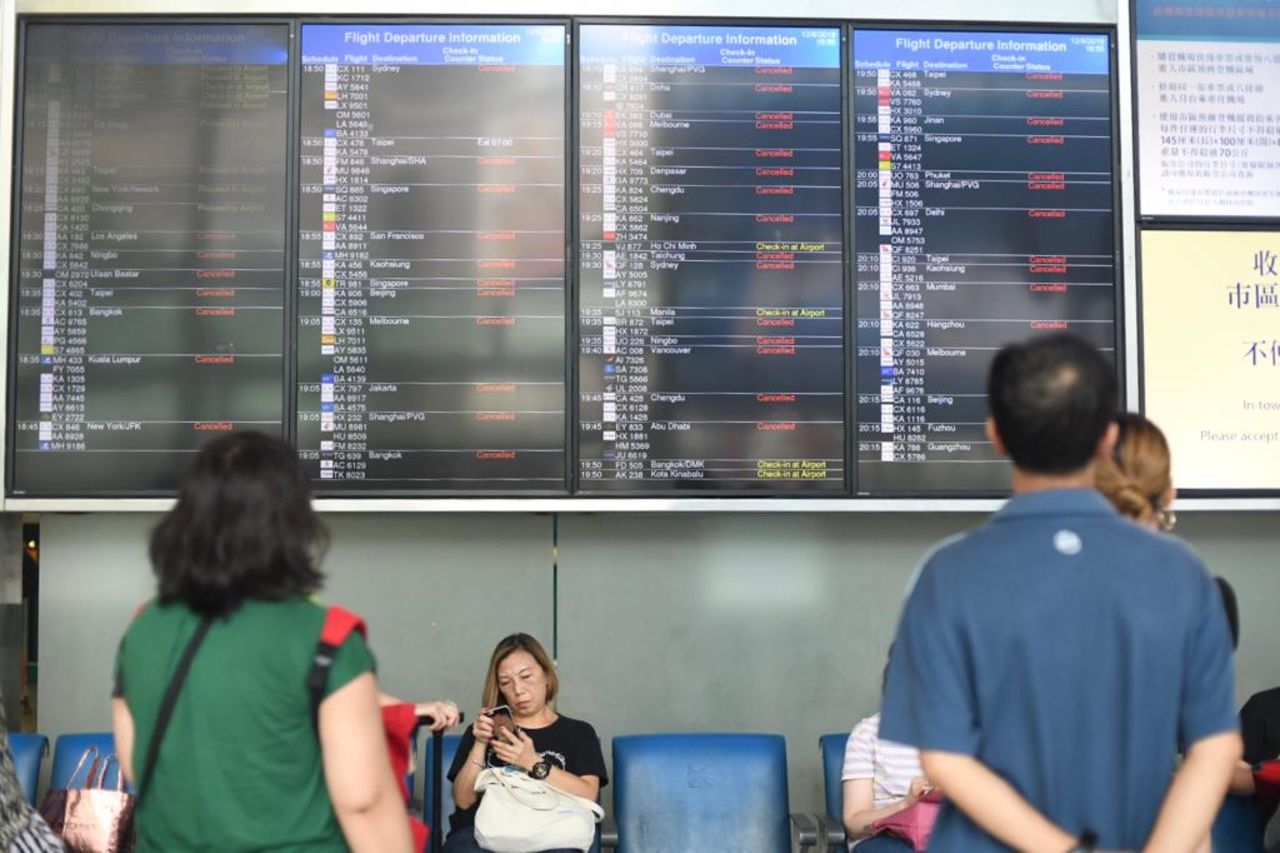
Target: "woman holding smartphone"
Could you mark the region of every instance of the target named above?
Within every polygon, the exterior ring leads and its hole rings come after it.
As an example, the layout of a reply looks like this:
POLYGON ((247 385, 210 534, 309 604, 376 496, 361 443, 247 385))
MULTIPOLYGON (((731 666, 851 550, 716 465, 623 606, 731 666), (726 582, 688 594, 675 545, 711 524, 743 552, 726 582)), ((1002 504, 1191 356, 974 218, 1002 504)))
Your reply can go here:
POLYGON ((562 791, 594 801, 608 778, 599 740, 591 724, 558 714, 553 705, 559 686, 554 664, 539 642, 528 634, 518 633, 503 638, 493 651, 486 676, 483 695, 483 707, 471 727, 463 736, 448 775, 457 809, 450 818, 450 832, 443 848, 446 853, 473 853, 486 850, 474 838, 475 817, 483 794, 474 790, 475 780, 483 769, 514 766, 562 791))

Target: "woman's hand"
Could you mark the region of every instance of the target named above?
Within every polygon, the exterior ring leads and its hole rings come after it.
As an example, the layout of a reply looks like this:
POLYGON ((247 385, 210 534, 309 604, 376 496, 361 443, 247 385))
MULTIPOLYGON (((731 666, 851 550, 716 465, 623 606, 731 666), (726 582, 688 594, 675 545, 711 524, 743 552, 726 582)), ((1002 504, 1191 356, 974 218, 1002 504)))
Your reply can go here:
POLYGON ((936 788, 924 777, 917 777, 912 780, 906 800, 912 804, 919 801, 933 792, 936 788))
POLYGON ((500 736, 493 738, 491 745, 495 753, 504 763, 522 768, 527 772, 539 761, 540 757, 533 745, 533 741, 522 731, 513 732, 504 729, 500 736))
POLYGON ((488 746, 493 739, 494 735, 493 719, 485 712, 489 709, 482 708, 477 715, 472 728, 472 732, 474 737, 477 742, 488 746))
POLYGON ((431 731, 441 731, 457 724, 459 720, 459 715, 457 705, 450 701, 439 701, 420 703, 415 704, 415 714, 420 717, 427 716, 433 718, 433 723, 430 727, 431 731))

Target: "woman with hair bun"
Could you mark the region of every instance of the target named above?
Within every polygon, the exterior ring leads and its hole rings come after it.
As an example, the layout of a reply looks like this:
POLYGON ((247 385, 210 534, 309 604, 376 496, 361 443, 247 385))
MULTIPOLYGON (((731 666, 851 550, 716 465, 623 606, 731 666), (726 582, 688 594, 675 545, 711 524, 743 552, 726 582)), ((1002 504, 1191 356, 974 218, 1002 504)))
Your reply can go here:
MULTIPOLYGON (((1097 465, 1095 476, 1096 487, 1120 513, 1147 527, 1170 533, 1176 525, 1176 517, 1170 509, 1176 494, 1171 475, 1171 455, 1166 438, 1158 426, 1141 414, 1125 411, 1115 419, 1120 431, 1112 456, 1097 465)), ((1215 581, 1221 597, 1234 649, 1238 644, 1240 626, 1235 591, 1225 579, 1216 576, 1215 581)), ((1248 765, 1240 762, 1233 776, 1230 789, 1232 794, 1245 795, 1254 793, 1254 782, 1248 765)), ((1198 849, 1205 852, 1209 849, 1207 844, 1198 849)))
POLYGON ((1160 428, 1140 413, 1126 412, 1116 417, 1119 433, 1113 455, 1096 466, 1096 487, 1120 512, 1149 528, 1172 531, 1177 519, 1169 509, 1176 495, 1171 476, 1171 457, 1166 439, 1160 428))
MULTIPOLYGON (((1113 454, 1097 466, 1095 477, 1097 488, 1121 513, 1148 527, 1166 532, 1172 531, 1176 523, 1176 515, 1169 509, 1176 495, 1171 476, 1171 457, 1166 439, 1159 427, 1141 414, 1126 412, 1117 417, 1119 433, 1113 454)), ((1218 577, 1215 581, 1221 595, 1234 648, 1238 645, 1239 633, 1238 609, 1234 590, 1225 579, 1218 577)))

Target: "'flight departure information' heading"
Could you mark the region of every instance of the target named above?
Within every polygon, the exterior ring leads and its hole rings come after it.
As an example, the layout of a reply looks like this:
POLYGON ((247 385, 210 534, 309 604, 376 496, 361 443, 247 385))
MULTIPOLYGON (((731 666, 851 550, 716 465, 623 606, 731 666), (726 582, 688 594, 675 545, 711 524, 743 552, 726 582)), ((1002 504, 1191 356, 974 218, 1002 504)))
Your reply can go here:
POLYGON ((856 70, 934 70, 999 73, 1109 74, 1108 38, 1104 35, 1084 34, 1052 34, 973 33, 962 36, 954 32, 864 30, 858 32, 858 43, 854 59, 856 70))
POLYGON ((393 27, 333 25, 308 25, 302 60, 304 64, 332 64, 357 65, 380 64, 411 65, 563 65, 565 49, 564 28, 560 26, 534 25, 486 26, 407 25, 393 27), (377 53, 366 50, 380 48, 396 51, 392 53, 377 53))
POLYGON ((975 51, 1010 50, 1017 51, 1062 53, 1068 51, 1068 45, 1061 41, 1049 39, 1032 42, 1007 39, 988 40, 976 39, 959 40, 937 37, 931 38, 898 37, 893 40, 896 48, 915 52, 923 50, 962 51, 975 51))
POLYGON ((592 26, 581 31, 580 60, 583 67, 597 67, 619 61, 640 61, 661 66, 757 67, 764 66, 839 69, 839 29, 688 27, 630 26, 622 27, 592 26), (643 57, 636 53, 643 49, 643 57))

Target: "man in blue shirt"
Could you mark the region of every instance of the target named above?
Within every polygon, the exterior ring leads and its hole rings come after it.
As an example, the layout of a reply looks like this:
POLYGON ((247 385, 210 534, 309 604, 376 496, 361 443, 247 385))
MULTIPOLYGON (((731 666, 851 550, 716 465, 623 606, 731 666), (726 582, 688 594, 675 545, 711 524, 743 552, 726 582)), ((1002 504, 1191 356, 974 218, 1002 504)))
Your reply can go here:
POLYGON ((1199 559, 1181 542, 1123 519, 1093 488, 1095 461, 1113 452, 1117 395, 1113 369, 1101 354, 1075 336, 1055 335, 1004 348, 995 358, 988 381, 988 437, 1014 463, 1013 497, 987 524, 940 546, 926 559, 904 608, 882 707, 881 738, 920 747, 925 772, 947 797, 930 845, 931 853, 1023 850, 1052 853, 1101 848, 1153 851, 1190 851, 1206 837, 1241 751, 1234 708, 1231 643, 1219 595, 1199 559), (1187 755, 1179 767, 1175 755, 1184 744, 1187 755))

